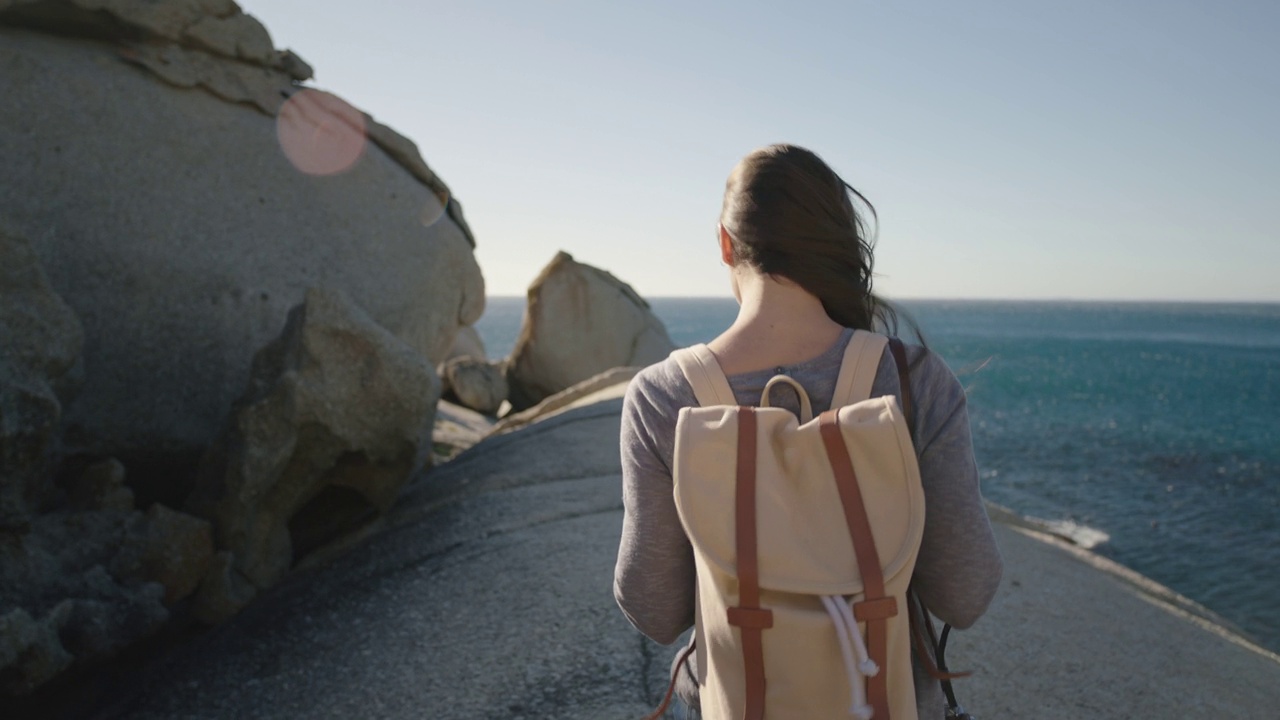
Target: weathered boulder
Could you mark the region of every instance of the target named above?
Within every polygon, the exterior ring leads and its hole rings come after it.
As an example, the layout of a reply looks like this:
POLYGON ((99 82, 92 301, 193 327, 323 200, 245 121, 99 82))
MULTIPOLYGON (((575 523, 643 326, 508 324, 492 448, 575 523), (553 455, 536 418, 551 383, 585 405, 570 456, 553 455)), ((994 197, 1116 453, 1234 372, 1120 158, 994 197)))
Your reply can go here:
POLYGON ((630 382, 643 367, 629 366, 612 368, 589 378, 544 399, 534 406, 518 412, 507 414, 494 424, 489 431, 490 436, 511 432, 579 407, 622 397, 630 382))
MULTIPOLYGON (((296 55, 272 50, 267 32, 229 0, 0 0, 0 195, 5 215, 43 262, 50 283, 84 324, 84 391, 66 411, 60 440, 70 452, 121 459, 135 484, 149 468, 173 487, 189 482, 189 472, 213 439, 242 387, 255 351, 272 339, 309 286, 321 285, 343 291, 371 317, 434 365, 443 361, 459 327, 473 323, 483 311, 484 287, 460 206, 407 139, 365 117, 365 147, 352 167, 333 176, 308 176, 291 164, 279 146, 277 112, 311 70, 296 55)), ((37 394, 4 409, 52 416, 48 397, 37 394)), ((157 499, 137 488, 141 502, 157 499)), ((185 490, 163 500, 179 503, 185 490)))
POLYGON ((255 356, 248 386, 221 435, 204 459, 189 508, 213 522, 217 548, 228 553, 215 562, 206 586, 197 597, 198 612, 208 619, 222 618, 242 607, 257 591, 275 584, 301 555, 387 509, 411 474, 422 467, 430 451, 433 418, 441 384, 429 359, 371 319, 342 292, 311 289, 304 303, 291 311, 282 334, 255 356))
POLYGON ((459 357, 468 356, 484 360, 487 356, 483 340, 473 325, 460 328, 445 359, 447 361, 459 357))
POLYGON ((432 465, 438 465, 448 461, 476 444, 489 433, 494 424, 494 419, 469 408, 442 399, 437 405, 432 438, 432 465))
POLYGON ((164 602, 169 605, 194 593, 210 569, 214 554, 212 529, 209 522, 155 503, 147 510, 145 523, 140 523, 126 538, 110 569, 113 576, 128 582, 157 582, 164 587, 164 602))
POLYGON ((133 508, 132 494, 124 484, 123 467, 111 460, 94 464, 67 482, 65 491, 55 486, 52 446, 63 407, 78 388, 82 331, 75 314, 51 289, 42 267, 30 245, 12 233, 0 230, 0 694, 27 694, 75 664, 108 658, 129 644, 154 632, 169 616, 160 599, 166 590, 150 567, 140 567, 126 578, 113 576, 106 568, 116 565, 131 537, 156 537, 156 545, 164 545, 167 537, 133 508))
POLYGON ((83 340, 81 326, 74 313, 50 287, 45 272, 31 246, 20 237, 0 228, 0 530, 24 526, 29 505, 38 505, 46 499, 51 484, 45 482, 49 444, 54 437, 64 404, 73 396, 79 383, 79 358, 83 340))
POLYGON ((135 495, 125 482, 126 472, 122 464, 113 457, 88 465, 69 489, 68 506, 75 511, 114 510, 128 511, 135 507, 135 495))
POLYGON ((441 368, 441 376, 444 396, 455 398, 461 405, 486 414, 494 414, 508 395, 508 384, 504 374, 504 364, 500 362, 493 362, 467 355, 454 358, 446 362, 441 368))
POLYGON ((517 411, 530 407, 545 398, 608 369, 621 366, 646 366, 665 358, 675 347, 661 322, 643 299, 628 285, 607 272, 575 261, 568 253, 560 252, 541 273, 528 290, 526 309, 520 334, 508 364, 511 405, 517 411))
POLYGON ((170 616, 166 605, 190 594, 208 565, 211 548, 199 542, 210 533, 206 522, 155 504, 146 515, 117 503, 116 507, 93 510, 64 509, 31 515, 22 534, 6 538, 0 550, 0 695, 27 694, 72 667, 107 660, 126 647, 157 632, 170 616))

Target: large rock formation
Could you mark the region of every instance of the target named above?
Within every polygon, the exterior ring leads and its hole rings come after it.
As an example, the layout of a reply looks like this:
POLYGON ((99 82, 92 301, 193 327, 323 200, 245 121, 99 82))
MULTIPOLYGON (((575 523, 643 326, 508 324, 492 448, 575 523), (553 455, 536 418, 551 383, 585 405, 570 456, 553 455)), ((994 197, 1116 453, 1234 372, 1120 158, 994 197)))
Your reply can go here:
POLYGON ((518 411, 533 406, 543 399, 606 370, 622 366, 646 366, 664 358, 675 348, 662 323, 650 309, 648 303, 629 286, 609 273, 575 261, 568 253, 560 252, 530 286, 521 333, 507 365, 511 406, 518 411))
POLYGON ((59 695, 79 680, 49 687, 52 678, 111 657, 162 628, 172 614, 217 620, 235 612, 288 569, 294 558, 387 506, 430 451, 431 415, 440 390, 432 369, 483 309, 483 284, 461 207, 408 140, 330 94, 299 86, 312 69, 293 53, 276 51, 266 30, 230 0, 0 0, 0 398, 0 716, 8 717, 7 695, 59 695), (222 430, 200 497, 190 503, 208 518, 184 513, 199 460, 222 430), (314 286, 329 287, 291 317, 285 334, 253 360, 256 352, 278 336, 288 313, 314 286), (253 369, 252 385, 227 426, 227 415, 253 369))
POLYGON ((30 245, 22 238, 0 227, 0 532, 25 526, 28 504, 40 505, 46 490, 42 480, 47 471, 47 450, 55 435, 63 406, 77 390, 80 352, 83 340, 80 323, 66 303, 51 289, 43 269, 30 245))
POLYGON ((479 359, 487 359, 487 354, 483 340, 474 326, 467 326, 459 329, 453 344, 446 357, 446 361, 459 357, 467 356, 479 359))
POLYGON ((451 359, 442 365, 440 371, 443 387, 444 396, 456 399, 459 404, 485 414, 493 415, 507 398, 509 389, 504 372, 504 364, 470 356, 462 356, 451 359))
POLYGON ((206 571, 213 550, 209 523, 155 503, 145 515, 136 511, 122 465, 110 459, 80 468, 62 467, 61 484, 54 483, 53 441, 64 405, 72 400, 77 383, 82 331, 74 314, 50 287, 32 248, 19 237, 0 231, 0 695, 26 694, 77 664, 102 660, 156 631, 169 617, 168 607, 193 593, 206 571))
POLYGON ((301 173, 280 148, 280 137, 298 128, 325 127, 351 138, 347 115, 332 111, 331 96, 298 87, 311 69, 292 53, 275 51, 266 30, 229 0, 0 0, 0 198, 0 213, 30 241, 52 284, 84 326, 84 390, 65 415, 67 451, 121 458, 135 483, 151 472, 160 482, 138 499, 181 502, 183 477, 214 437, 241 389, 255 351, 272 339, 309 286, 340 289, 373 318, 433 364, 443 361, 459 327, 472 323, 483 311, 483 284, 459 205, 406 139, 357 111, 361 151, 348 170, 328 177, 301 173), (297 95, 297 113, 284 113, 281 104, 297 95))
POLYGON ((547 397, 534 406, 521 411, 508 414, 492 425, 488 434, 495 435, 512 432, 582 406, 622 397, 632 379, 643 367, 625 366, 612 368, 547 397))
POLYGON ((305 303, 294 309, 281 336, 255 356, 250 382, 221 437, 205 459, 190 508, 213 522, 220 555, 197 601, 196 611, 206 620, 217 621, 238 610, 260 590, 275 584, 301 555, 390 507, 402 485, 424 464, 429 453, 435 408, 441 385, 429 360, 373 321, 341 293, 315 290, 308 292, 305 303))

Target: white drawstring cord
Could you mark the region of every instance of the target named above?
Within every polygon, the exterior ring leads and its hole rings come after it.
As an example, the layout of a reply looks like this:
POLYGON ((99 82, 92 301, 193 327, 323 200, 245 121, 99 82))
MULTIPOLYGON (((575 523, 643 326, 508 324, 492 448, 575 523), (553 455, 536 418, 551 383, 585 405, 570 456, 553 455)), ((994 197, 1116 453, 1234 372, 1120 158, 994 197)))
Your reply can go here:
POLYGON ((849 604, 842 601, 838 604, 844 618, 848 631, 854 639, 859 662, 859 668, 866 677, 872 677, 878 674, 880 667, 870 658, 861 634, 858 630, 856 620, 849 604))
MULTIPOLYGON (((849 624, 847 620, 852 620, 852 614, 844 600, 838 596, 821 596, 824 607, 833 621, 851 689, 851 704, 849 713, 859 720, 870 720, 873 715, 873 708, 866 702, 864 674, 868 661, 865 646, 855 624, 849 624), (855 646, 862 662, 854 663, 855 646)), ((870 667, 874 672, 879 670, 872 661, 870 667)))

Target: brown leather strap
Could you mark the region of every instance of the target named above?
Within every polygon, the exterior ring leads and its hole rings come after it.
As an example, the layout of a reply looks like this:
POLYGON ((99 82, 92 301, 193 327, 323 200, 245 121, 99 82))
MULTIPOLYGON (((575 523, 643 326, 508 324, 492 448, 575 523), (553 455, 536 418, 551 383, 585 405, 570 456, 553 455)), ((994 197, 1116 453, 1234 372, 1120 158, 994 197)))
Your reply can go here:
POLYGON ((941 670, 937 665, 935 659, 938 640, 932 623, 926 610, 913 589, 908 589, 907 600, 909 611, 910 629, 916 654, 927 674, 936 680, 945 681, 971 676, 973 672, 950 672, 941 670), (922 626, 928 629, 923 631, 922 626))
POLYGON ((763 720, 764 716, 766 688, 763 656, 762 631, 773 624, 772 611, 760 608, 757 546, 756 459, 757 441, 755 407, 740 407, 738 414, 738 437, 735 502, 735 536, 739 590, 739 606, 728 609, 728 622, 740 628, 744 660, 745 700, 744 720, 763 720))
POLYGON ((900 339, 895 337, 889 339, 888 344, 895 361, 897 367, 900 385, 900 404, 914 440, 914 421, 913 414, 914 410, 911 392, 908 364, 904 345, 900 339))
POLYGON ((863 583, 865 601, 854 605, 855 616, 861 615, 866 618, 867 632, 866 643, 869 656, 882 670, 867 680, 867 697, 874 710, 873 717, 877 720, 889 720, 887 676, 887 618, 897 614, 896 602, 890 609, 883 602, 886 598, 883 572, 855 471, 838 424, 838 409, 831 409, 820 415, 820 430, 829 461, 832 467, 863 583))
POLYGON ((673 697, 678 678, 682 668, 686 666, 689 657, 694 651, 696 647, 696 642, 691 642, 682 652, 672 672, 670 682, 660 706, 652 713, 644 718, 644 720, 658 720, 667 710, 673 697))

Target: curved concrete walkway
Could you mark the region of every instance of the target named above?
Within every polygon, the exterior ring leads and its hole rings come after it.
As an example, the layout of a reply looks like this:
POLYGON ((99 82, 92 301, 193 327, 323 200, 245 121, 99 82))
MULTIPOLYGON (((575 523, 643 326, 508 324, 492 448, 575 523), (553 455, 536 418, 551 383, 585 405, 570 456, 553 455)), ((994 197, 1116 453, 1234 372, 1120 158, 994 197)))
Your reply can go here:
MULTIPOLYGON (((412 485, 382 530, 332 562, 299 572, 237 618, 166 661, 139 693, 101 716, 139 718, 423 718, 457 719, 574 718, 600 720, 640 718, 658 701, 672 651, 644 639, 625 622, 612 600, 611 577, 622 517, 617 446, 620 400, 613 399, 566 412, 510 434, 491 437, 412 485)), ((991 612, 973 629, 952 637, 952 666, 978 672, 957 685, 963 702, 982 718, 1149 718, 1179 716, 1222 718, 1273 717, 1280 706, 1280 660, 1162 599, 1163 590, 1090 555, 1002 523, 997 528, 1007 562, 1004 586, 991 612)))

